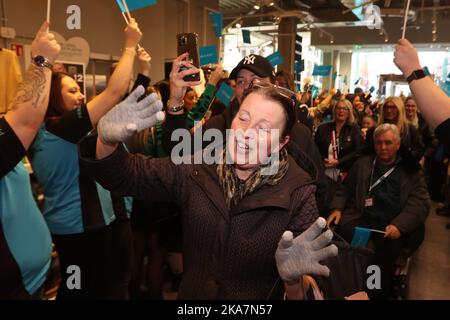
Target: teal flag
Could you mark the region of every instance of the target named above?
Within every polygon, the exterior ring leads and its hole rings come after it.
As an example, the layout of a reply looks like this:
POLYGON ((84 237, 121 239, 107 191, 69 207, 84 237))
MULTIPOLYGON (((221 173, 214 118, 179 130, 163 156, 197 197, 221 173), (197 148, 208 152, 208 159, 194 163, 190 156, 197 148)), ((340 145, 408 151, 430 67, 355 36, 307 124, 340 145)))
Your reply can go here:
POLYGON ((205 65, 218 63, 217 47, 214 45, 210 45, 212 46, 207 46, 199 48, 200 62, 200 66, 204 66, 205 65))
MULTIPOLYGON (((155 5, 157 1, 158 0, 125 0, 127 5, 130 12, 135 10, 143 8, 149 6, 155 5)), ((123 4, 121 0, 116 0, 117 3, 122 13, 126 13, 126 9, 123 4)))
POLYGON ((315 76, 329 76, 331 72, 332 66, 330 65, 325 66, 321 66, 315 65, 313 71, 312 75, 315 76))
POLYGON ((226 107, 228 107, 232 98, 234 95, 234 91, 230 86, 223 82, 221 86, 216 94, 216 98, 226 105, 226 107))
POLYGON ((248 30, 242 29, 242 31, 243 43, 250 44, 251 44, 251 41, 250 30, 248 30))
POLYGON ((219 13, 211 12, 209 13, 214 29, 216 38, 217 37, 221 37, 222 33, 223 23, 223 13, 219 13))
POLYGON ((358 246, 362 247, 366 247, 370 237, 371 233, 371 229, 359 227, 355 227, 354 235, 351 244, 351 246, 355 247, 358 246))
POLYGON ((284 62, 284 58, 283 57, 279 51, 277 51, 265 58, 271 63, 271 65, 274 67, 283 63, 284 62))

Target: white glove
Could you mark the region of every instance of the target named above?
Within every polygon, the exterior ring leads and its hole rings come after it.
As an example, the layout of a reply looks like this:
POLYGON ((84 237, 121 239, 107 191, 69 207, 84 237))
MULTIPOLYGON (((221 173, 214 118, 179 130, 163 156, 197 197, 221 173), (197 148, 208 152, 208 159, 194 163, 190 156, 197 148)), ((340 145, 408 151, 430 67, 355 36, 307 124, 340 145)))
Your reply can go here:
POLYGON ((144 94, 145 90, 142 86, 139 86, 123 101, 110 110, 107 114, 102 117, 99 122, 97 127, 98 135, 103 142, 109 144, 120 142, 124 142, 134 134, 147 128, 155 125, 159 122, 164 120, 164 113, 161 112, 163 105, 156 94, 152 94, 138 102, 138 99, 144 94))
POLYGON ((312 274, 325 276, 329 276, 329 268, 318 262, 337 255, 338 251, 336 245, 325 246, 330 243, 333 236, 331 229, 321 235, 322 230, 326 225, 326 221, 322 218, 318 218, 314 224, 310 226, 307 230, 294 239, 291 231, 285 231, 280 241, 275 255, 277 267, 281 278, 287 282, 297 282, 300 276, 308 274, 312 274))

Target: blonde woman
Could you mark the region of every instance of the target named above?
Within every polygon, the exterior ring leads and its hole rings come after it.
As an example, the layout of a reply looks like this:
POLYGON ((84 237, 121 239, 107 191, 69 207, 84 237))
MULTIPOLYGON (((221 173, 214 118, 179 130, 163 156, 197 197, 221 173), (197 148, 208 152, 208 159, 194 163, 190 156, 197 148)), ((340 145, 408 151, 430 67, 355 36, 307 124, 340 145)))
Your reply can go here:
POLYGON ((337 181, 341 172, 348 172, 357 157, 357 151, 361 144, 362 138, 359 126, 356 122, 352 109, 352 105, 349 100, 343 99, 337 103, 333 111, 333 121, 328 123, 324 123, 319 126, 315 135, 315 142, 324 160, 325 174, 333 180, 337 181))
MULTIPOLYGON (((424 147, 421 135, 416 127, 407 121, 404 102, 400 97, 392 96, 387 98, 380 110, 380 115, 378 125, 385 123, 395 124, 399 130, 401 138, 401 146, 399 152, 400 156, 407 160, 409 160, 412 165, 418 164, 424 154, 424 147)), ((373 150, 373 130, 369 130, 367 134, 366 144, 370 150, 373 150)))

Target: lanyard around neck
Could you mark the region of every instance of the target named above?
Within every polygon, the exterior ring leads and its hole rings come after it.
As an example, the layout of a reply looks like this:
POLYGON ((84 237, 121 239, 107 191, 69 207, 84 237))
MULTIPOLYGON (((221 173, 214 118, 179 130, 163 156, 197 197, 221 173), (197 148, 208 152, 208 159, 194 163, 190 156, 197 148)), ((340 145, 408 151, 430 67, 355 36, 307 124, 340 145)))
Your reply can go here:
POLYGON ((374 171, 376 160, 378 158, 375 158, 373 162, 373 164, 371 174, 369 191, 368 191, 369 193, 377 186, 389 176, 394 171, 396 167, 395 165, 382 176, 374 183, 372 185, 374 171))
POLYGON ((336 130, 332 130, 331 137, 331 141, 333 152, 333 156, 336 161, 338 159, 339 143, 339 138, 336 130))

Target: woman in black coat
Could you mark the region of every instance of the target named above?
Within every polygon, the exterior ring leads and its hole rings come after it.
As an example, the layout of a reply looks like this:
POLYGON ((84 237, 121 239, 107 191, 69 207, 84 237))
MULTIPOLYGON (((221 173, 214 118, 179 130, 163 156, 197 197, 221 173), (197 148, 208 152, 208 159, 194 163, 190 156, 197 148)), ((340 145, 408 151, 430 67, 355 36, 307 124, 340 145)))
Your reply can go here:
POLYGON ((358 156, 357 151, 361 144, 362 140, 361 132, 359 126, 356 124, 351 102, 347 100, 340 100, 336 105, 333 111, 333 121, 329 123, 324 123, 319 126, 315 135, 315 142, 324 160, 325 172, 328 177, 335 181, 339 180, 340 173, 345 173, 349 171, 352 165, 358 156))

